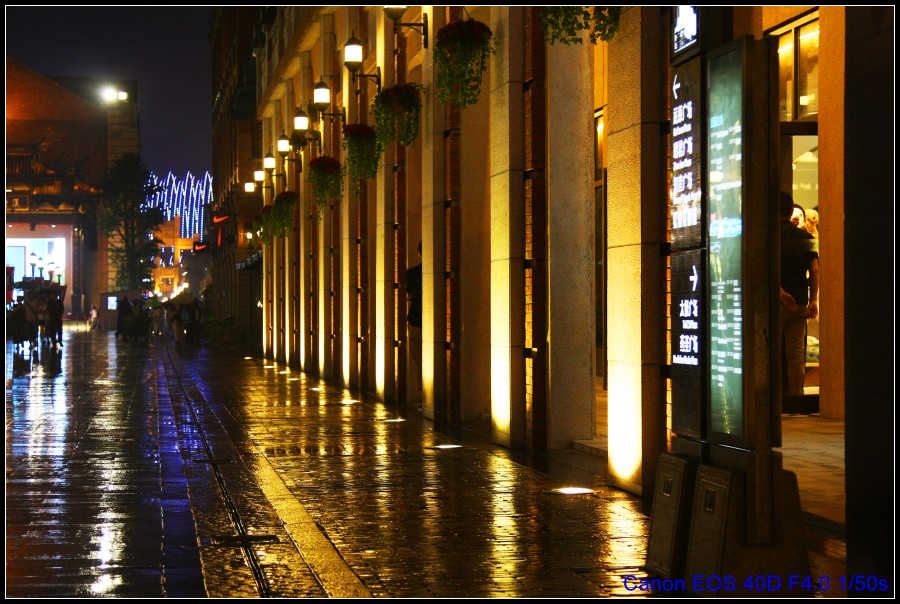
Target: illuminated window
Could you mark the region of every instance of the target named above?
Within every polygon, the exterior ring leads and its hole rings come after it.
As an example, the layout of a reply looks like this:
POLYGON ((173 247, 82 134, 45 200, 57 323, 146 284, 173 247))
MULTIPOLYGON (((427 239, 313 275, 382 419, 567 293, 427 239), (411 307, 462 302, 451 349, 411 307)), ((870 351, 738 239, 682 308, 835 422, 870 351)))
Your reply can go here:
POLYGON ((801 25, 794 26, 778 35, 779 104, 779 122, 817 120, 819 95, 818 91, 819 23, 818 19, 801 25))

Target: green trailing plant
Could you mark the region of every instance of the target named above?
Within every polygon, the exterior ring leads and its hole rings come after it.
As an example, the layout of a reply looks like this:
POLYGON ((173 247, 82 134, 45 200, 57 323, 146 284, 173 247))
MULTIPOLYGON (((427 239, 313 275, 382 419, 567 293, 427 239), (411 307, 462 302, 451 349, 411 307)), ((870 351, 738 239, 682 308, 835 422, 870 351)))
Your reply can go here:
POLYGON ((486 69, 489 57, 496 52, 496 44, 491 29, 482 22, 473 18, 449 23, 437 31, 433 58, 437 69, 436 87, 438 96, 443 103, 456 103, 463 109, 477 102, 480 93, 483 75, 486 69))
POLYGON ((284 191, 276 196, 269 212, 269 221, 268 230, 273 237, 285 237, 289 235, 294 221, 294 209, 299 199, 298 193, 289 191, 284 191))
POLYGON ((263 208, 256 223, 258 227, 256 231, 257 236, 261 242, 268 244, 273 240, 274 235, 271 230, 271 220, 270 216, 272 211, 272 205, 263 207, 263 208))
POLYGON ((285 237, 290 234, 294 219, 294 209, 299 199, 297 192, 286 191, 277 195, 271 205, 264 207, 258 219, 254 221, 252 228, 258 238, 265 244, 271 243, 275 237, 285 237))
POLYGON ((420 126, 421 104, 421 94, 424 89, 422 85, 414 83, 403 83, 384 88, 375 98, 373 103, 375 119, 375 127, 376 137, 383 150, 395 141, 402 145, 411 146, 417 141, 420 126))
POLYGON ((622 7, 598 6, 591 7, 577 6, 545 6, 540 9, 541 26, 547 43, 553 45, 556 41, 569 45, 582 43, 581 31, 590 30, 590 40, 592 44, 596 44, 598 40, 608 41, 612 39, 619 27, 622 7))
POLYGON ((255 218, 252 222, 250 228, 253 237, 249 240, 248 247, 254 248, 254 249, 259 247, 259 243, 261 239, 263 226, 262 221, 262 216, 260 215, 255 218))
POLYGON ((315 158, 309 163, 310 171, 309 180, 312 186, 315 200, 319 207, 319 215, 331 201, 340 201, 343 191, 343 167, 338 160, 330 156, 324 155, 315 158))
POLYGON ((380 158, 383 148, 379 143, 375 129, 365 124, 352 123, 344 125, 343 132, 342 146, 346 153, 347 170, 351 180, 370 179, 376 177, 380 158))

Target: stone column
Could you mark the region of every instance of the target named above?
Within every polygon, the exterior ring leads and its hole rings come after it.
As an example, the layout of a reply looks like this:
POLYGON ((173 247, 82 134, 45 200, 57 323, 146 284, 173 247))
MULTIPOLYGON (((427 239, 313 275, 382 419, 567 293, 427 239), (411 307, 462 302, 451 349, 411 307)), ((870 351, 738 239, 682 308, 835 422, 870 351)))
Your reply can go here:
MULTIPOLYGON (((422 72, 423 84, 425 88, 422 98, 422 255, 423 277, 423 327, 422 331, 423 411, 425 418, 434 419, 435 399, 436 393, 446 392, 444 362, 445 297, 443 260, 445 245, 445 228, 443 194, 445 189, 444 178, 444 110, 435 93, 435 75, 432 51, 425 54, 422 72)), ((445 11, 422 7, 428 13, 431 39, 430 44, 434 43, 433 33, 446 24, 445 11)))
POLYGON ((524 214, 523 75, 524 69, 523 8, 495 7, 491 11, 491 27, 498 39, 499 46, 490 70, 490 237, 491 241, 490 258, 490 318, 491 410, 493 442, 515 448, 524 446, 526 427, 524 362, 524 214))
POLYGON ((665 361, 665 334, 664 303, 665 265, 661 250, 665 237, 662 221, 665 212, 666 196, 660 127, 665 106, 663 78, 667 71, 662 63, 660 45, 664 38, 659 7, 630 7, 623 10, 620 29, 609 44, 609 77, 608 256, 608 457, 610 483, 640 495, 655 481, 655 463, 665 445, 665 396, 661 368, 665 361))
POLYGON ((555 44, 548 48, 547 88, 548 175, 548 332, 549 373, 547 413, 547 448, 558 449, 570 446, 572 440, 591 439, 593 434, 595 338, 594 235, 593 151, 594 145, 593 110, 593 69, 594 49, 586 35, 581 45, 555 44))
MULTIPOLYGON (((379 400, 392 400, 396 397, 394 371, 395 310, 393 285, 394 281, 394 224, 396 220, 393 210, 393 168, 395 161, 395 155, 392 146, 385 150, 376 180, 376 195, 374 200, 375 222, 375 293, 374 297, 375 319, 372 331, 375 337, 373 352, 375 364, 375 389, 379 400)), ((381 56, 378 63, 382 66, 382 82, 394 82, 394 61, 381 56)), ((375 28, 382 32, 386 26, 383 11, 378 11, 381 27, 375 28)), ((388 41, 378 47, 382 48, 389 43, 392 50, 395 38, 391 29, 388 41)))

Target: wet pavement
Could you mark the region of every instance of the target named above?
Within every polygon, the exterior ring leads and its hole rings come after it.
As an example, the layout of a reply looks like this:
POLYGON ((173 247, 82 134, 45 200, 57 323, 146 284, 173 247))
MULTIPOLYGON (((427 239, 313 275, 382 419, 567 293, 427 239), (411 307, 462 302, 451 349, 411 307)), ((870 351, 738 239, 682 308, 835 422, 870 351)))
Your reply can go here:
POLYGON ((8 341, 6 359, 6 597, 608 597, 649 595, 625 588, 625 577, 647 578, 643 568, 650 525, 648 504, 605 483, 603 459, 570 450, 547 455, 511 451, 494 446, 476 432, 438 433, 416 408, 381 403, 368 395, 337 387, 276 363, 223 350, 177 345, 171 340, 117 342, 112 333, 68 329, 62 350, 15 355, 8 341), (554 490, 564 486, 583 487, 588 493, 567 496, 554 490))

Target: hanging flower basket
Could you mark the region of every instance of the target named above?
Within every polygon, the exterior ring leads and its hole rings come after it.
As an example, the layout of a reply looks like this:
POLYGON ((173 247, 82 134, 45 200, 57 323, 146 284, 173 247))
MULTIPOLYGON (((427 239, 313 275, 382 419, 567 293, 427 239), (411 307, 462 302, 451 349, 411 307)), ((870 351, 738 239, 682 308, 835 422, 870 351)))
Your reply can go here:
POLYGON ((255 231, 260 241, 267 244, 272 242, 273 236, 271 230, 271 220, 270 216, 272 211, 272 205, 263 207, 263 208, 259 216, 254 223, 255 231))
POLYGON ((285 237, 289 235, 294 221, 294 208, 299 198, 296 192, 286 191, 276 196, 272 205, 264 207, 260 219, 259 237, 266 244, 270 244, 274 237, 285 237))
POLYGON ((406 83, 391 86, 383 89, 374 99, 375 128, 377 140, 382 148, 386 148, 396 140, 400 145, 411 146, 417 141, 420 125, 421 103, 421 96, 424 86, 414 83, 406 83))
POLYGON ((285 237, 290 234, 294 219, 294 208, 299 198, 296 192, 286 191, 276 195, 272 208, 271 217, 271 230, 273 235, 279 237, 285 237))
POLYGON ((453 102, 465 108, 477 102, 480 92, 483 74, 486 69, 489 56, 496 52, 496 45, 491 29, 483 22, 473 19, 451 22, 437 31, 434 55, 434 62, 437 67, 437 79, 436 84, 438 96, 443 103, 453 102))
POLYGON ((376 177, 382 148, 378 141, 375 130, 366 124, 353 123, 344 125, 343 132, 342 148, 346 151, 347 168, 351 180, 370 179, 376 177))
POLYGON ((339 202, 342 196, 343 188, 343 167, 338 160, 330 156, 325 155, 317 157, 310 162, 310 174, 309 179, 312 185, 314 197, 320 212, 332 201, 339 202))

